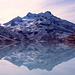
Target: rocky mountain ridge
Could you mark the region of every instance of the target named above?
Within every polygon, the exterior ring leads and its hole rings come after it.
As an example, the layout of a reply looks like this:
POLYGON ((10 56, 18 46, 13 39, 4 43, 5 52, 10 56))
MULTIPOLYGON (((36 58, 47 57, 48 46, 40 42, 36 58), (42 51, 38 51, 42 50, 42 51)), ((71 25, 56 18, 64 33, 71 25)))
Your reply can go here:
POLYGON ((75 33, 75 24, 72 23, 66 20, 61 19, 57 17, 52 14, 50 13, 52 12, 46 11, 45 13, 33 14, 29 12, 27 15, 22 18, 20 17, 19 16, 6 23, 4 23, 4 28, 8 29, 9 30, 18 36, 17 38, 18 40, 22 40, 37 41, 44 41, 55 40, 59 39, 64 38, 74 33, 75 33))

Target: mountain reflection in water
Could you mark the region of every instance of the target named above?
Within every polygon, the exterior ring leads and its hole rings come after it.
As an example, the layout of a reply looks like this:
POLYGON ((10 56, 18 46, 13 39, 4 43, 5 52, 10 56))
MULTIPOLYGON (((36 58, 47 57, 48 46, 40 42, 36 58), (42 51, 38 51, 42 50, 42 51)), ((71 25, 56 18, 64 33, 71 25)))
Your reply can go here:
POLYGON ((48 70, 46 71, 51 71, 56 65, 61 64, 61 63, 69 60, 75 57, 75 48, 69 47, 69 46, 67 43, 66 45, 61 43, 16 43, 18 44, 14 44, 0 50, 0 59, 3 59, 8 61, 18 66, 19 67, 23 65, 24 66, 25 66, 30 70, 36 69, 38 68, 43 70, 44 69, 48 70))

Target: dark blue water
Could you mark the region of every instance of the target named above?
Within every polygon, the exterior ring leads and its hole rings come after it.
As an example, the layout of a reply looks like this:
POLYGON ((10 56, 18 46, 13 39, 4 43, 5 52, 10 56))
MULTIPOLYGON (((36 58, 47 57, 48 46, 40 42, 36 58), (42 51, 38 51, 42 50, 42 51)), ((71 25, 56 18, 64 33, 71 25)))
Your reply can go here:
POLYGON ((0 75, 75 75, 75 45, 70 43, 60 44, 62 43, 18 43, 20 44, 15 44, 8 46, 4 46, 0 47, 0 75))

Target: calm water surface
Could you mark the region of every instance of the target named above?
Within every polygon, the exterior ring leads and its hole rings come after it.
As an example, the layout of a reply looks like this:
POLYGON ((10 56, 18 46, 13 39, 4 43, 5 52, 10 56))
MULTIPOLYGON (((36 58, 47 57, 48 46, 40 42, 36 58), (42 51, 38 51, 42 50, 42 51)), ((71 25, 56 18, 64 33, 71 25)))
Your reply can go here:
POLYGON ((6 47, 4 46, 0 46, 0 75, 75 75, 75 44, 67 43, 63 44, 59 43, 21 43, 19 44, 14 44, 6 47))

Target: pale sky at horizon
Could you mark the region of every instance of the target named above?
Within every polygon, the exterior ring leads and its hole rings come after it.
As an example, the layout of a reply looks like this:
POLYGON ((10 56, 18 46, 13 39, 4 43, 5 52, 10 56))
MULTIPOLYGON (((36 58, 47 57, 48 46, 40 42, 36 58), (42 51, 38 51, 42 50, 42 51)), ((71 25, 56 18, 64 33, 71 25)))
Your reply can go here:
POLYGON ((65 19, 74 23, 75 23, 75 0, 0 0, 0 23, 4 23, 7 22, 12 19, 18 16, 24 17, 22 16, 24 16, 29 12, 34 13, 38 13, 47 11, 51 11, 52 13, 53 14, 58 17, 63 18, 61 19, 65 19))

